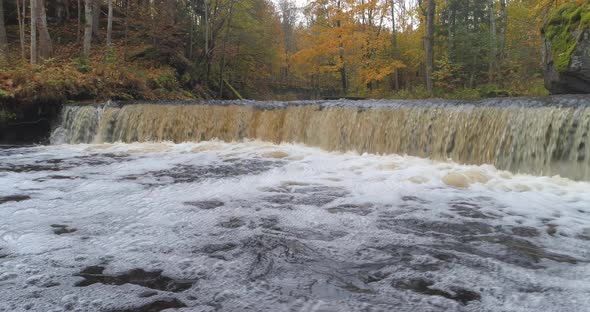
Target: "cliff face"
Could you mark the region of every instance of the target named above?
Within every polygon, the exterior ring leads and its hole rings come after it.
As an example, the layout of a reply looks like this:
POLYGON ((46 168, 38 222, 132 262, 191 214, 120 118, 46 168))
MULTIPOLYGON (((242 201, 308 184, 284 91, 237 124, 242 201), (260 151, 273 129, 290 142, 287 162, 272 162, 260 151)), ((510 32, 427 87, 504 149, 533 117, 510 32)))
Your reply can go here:
POLYGON ((553 94, 590 94, 590 4, 583 4, 569 3, 554 12, 543 30, 543 46, 545 87, 553 94))

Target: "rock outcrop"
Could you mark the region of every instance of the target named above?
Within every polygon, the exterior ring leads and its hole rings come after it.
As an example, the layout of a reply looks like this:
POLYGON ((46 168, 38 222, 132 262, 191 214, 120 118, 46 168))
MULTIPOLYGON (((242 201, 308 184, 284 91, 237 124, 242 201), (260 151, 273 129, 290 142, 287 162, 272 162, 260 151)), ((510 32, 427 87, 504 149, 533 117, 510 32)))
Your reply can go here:
POLYGON ((545 87, 553 94, 590 94, 590 4, 578 4, 574 2, 563 6, 553 13, 543 30, 543 54, 545 87))

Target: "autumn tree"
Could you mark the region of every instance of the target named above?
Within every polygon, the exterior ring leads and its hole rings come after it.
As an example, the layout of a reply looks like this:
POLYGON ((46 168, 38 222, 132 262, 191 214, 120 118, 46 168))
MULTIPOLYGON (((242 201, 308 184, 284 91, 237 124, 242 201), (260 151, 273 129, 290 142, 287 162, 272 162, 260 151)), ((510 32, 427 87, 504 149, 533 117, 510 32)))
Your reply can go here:
MULTIPOLYGON (((201 90, 209 96, 228 98, 246 97, 265 98, 283 90, 306 97, 338 96, 385 97, 401 95, 405 96, 446 95, 470 89, 470 93, 488 90, 511 89, 512 94, 527 94, 528 90, 537 90, 542 73, 539 65, 541 36, 539 31, 549 11, 569 2, 565 0, 414 0, 309 0, 304 7, 298 9, 295 0, 120 0, 3 0, 0 24, 0 53, 5 57, 20 46, 21 59, 26 59, 26 45, 30 44, 30 63, 35 64, 54 56, 53 45, 59 46, 56 60, 67 62, 69 50, 64 45, 82 44, 82 57, 88 59, 93 50, 104 53, 106 48, 121 67, 132 65, 171 68, 175 74, 149 87, 158 87, 169 82, 178 84, 190 91, 201 90), (105 44, 92 44, 104 37, 105 44), (100 25, 104 25, 105 34, 100 33, 100 25)), ((99 62, 98 57, 87 64, 99 62)))

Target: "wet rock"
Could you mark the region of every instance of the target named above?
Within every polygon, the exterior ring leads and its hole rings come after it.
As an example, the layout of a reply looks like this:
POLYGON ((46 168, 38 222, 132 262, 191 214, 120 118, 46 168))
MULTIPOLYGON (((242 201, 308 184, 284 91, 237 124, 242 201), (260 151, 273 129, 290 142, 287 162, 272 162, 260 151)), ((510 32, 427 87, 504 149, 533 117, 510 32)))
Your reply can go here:
POLYGON ((554 9, 548 22, 543 29, 543 54, 545 87, 553 94, 586 94, 590 93, 590 27, 588 23, 584 23, 584 16, 588 14, 588 10, 582 2, 574 3, 563 6, 560 10, 554 9))
POLYGON ((393 281, 392 286, 399 289, 410 290, 422 294, 436 296, 441 296, 458 302, 465 305, 472 301, 481 299, 481 295, 476 292, 460 287, 451 287, 451 292, 444 291, 439 289, 433 288, 434 283, 428 280, 421 278, 415 278, 413 279, 393 281))
POLYGON ((176 298, 163 298, 165 299, 160 299, 138 307, 110 310, 107 312, 157 312, 162 311, 168 309, 176 309, 188 307, 184 303, 176 298))
POLYGON ((100 283, 110 285, 114 285, 133 284, 157 290, 175 292, 181 292, 191 288, 196 281, 194 280, 176 280, 166 276, 162 275, 161 271, 146 272, 142 269, 135 269, 124 273, 111 275, 103 273, 106 268, 99 266, 92 266, 83 270, 76 275, 85 279, 79 282, 74 286, 81 287, 85 287, 93 284, 100 283))
POLYGON ((8 196, 0 197, 0 204, 3 204, 9 202, 19 202, 31 199, 31 197, 26 195, 10 195, 12 196, 8 196))
POLYGON ((205 210, 207 210, 214 209, 219 207, 224 206, 224 202, 217 200, 209 200, 205 201, 192 201, 184 202, 184 204, 190 206, 205 210))
POLYGON ((53 229, 54 234, 59 235, 74 233, 78 230, 74 228, 69 228, 69 226, 67 225, 56 224, 52 224, 51 226, 53 229))

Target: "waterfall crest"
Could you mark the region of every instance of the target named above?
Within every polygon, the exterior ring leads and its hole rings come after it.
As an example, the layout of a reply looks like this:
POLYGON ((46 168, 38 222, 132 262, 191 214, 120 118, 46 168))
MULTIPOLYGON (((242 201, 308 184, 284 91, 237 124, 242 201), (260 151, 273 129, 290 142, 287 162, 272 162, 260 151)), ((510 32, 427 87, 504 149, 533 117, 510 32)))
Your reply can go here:
POLYGON ((120 105, 64 106, 61 122, 52 135, 52 143, 88 143, 166 141, 181 142, 211 140, 237 141, 247 138, 279 143, 283 142, 300 143, 333 151, 352 151, 382 154, 403 154, 440 160, 451 160, 467 164, 492 164, 500 169, 540 175, 559 175, 578 180, 590 180, 590 100, 582 97, 558 97, 542 99, 521 99, 491 100, 475 103, 441 101, 360 101, 276 103, 254 102, 228 102, 159 104, 139 103, 120 105))

